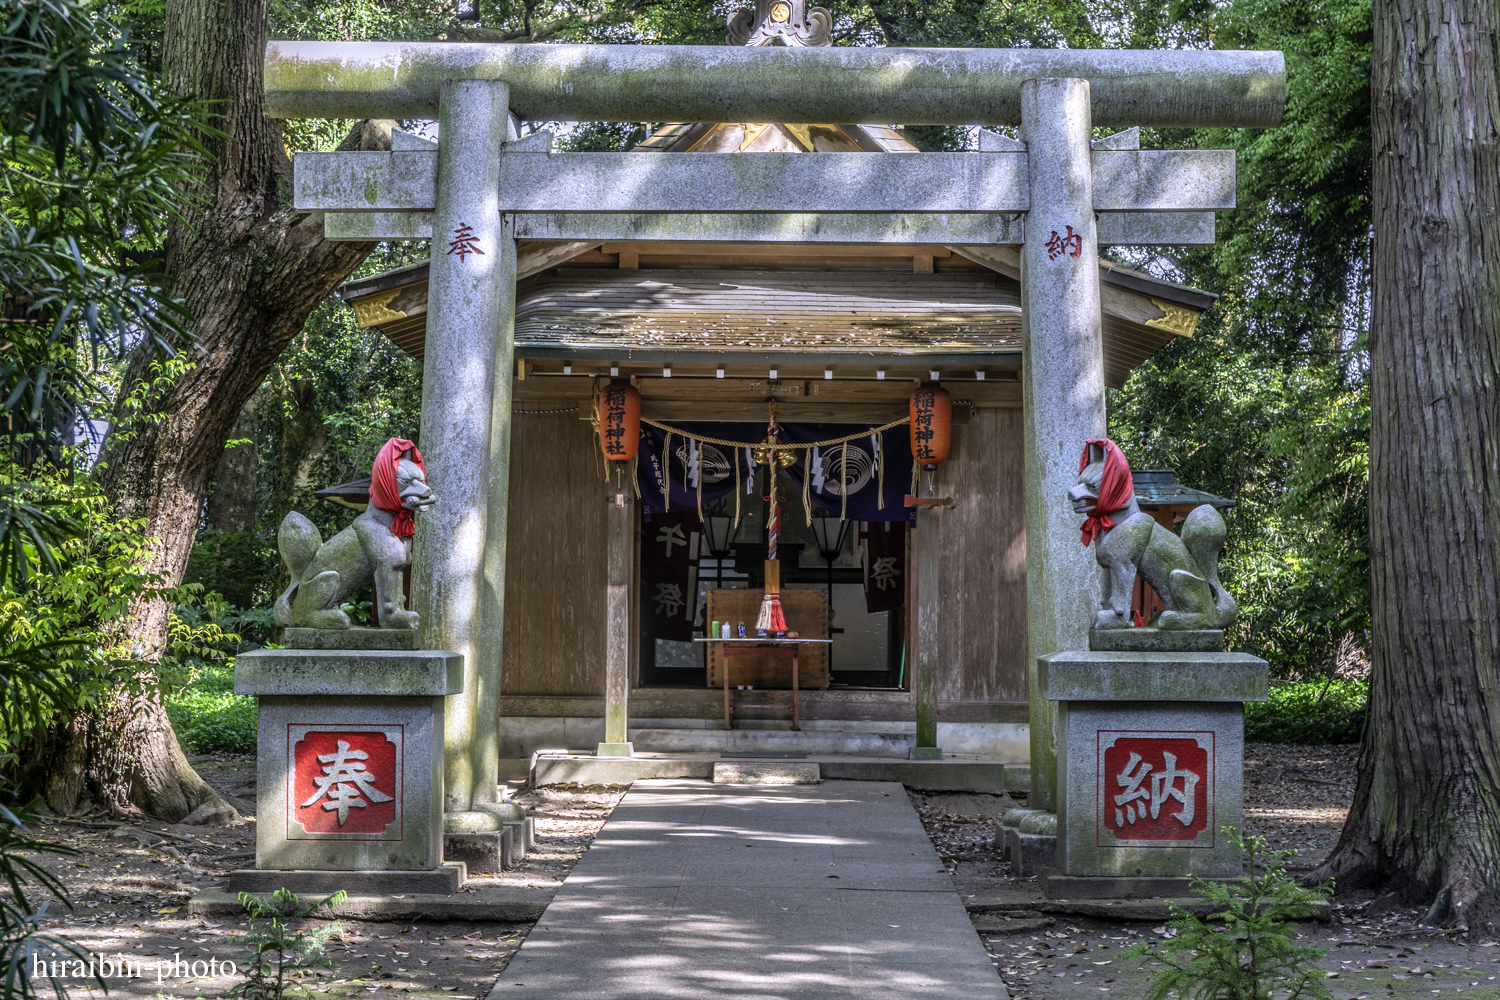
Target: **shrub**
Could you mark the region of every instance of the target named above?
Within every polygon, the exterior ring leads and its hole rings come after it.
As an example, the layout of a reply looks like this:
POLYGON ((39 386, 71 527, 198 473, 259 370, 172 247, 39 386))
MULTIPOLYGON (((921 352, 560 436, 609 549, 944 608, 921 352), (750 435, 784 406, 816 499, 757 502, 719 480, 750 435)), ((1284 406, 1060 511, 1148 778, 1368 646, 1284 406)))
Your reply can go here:
POLYGON ((201 532, 192 550, 184 576, 184 582, 201 584, 205 593, 218 593, 231 605, 242 607, 266 606, 273 600, 280 564, 276 549, 253 531, 228 533, 206 530, 201 532))
POLYGON ((287 979, 317 968, 336 969, 335 963, 324 955, 327 940, 343 932, 338 921, 319 927, 293 928, 293 924, 319 917, 326 907, 330 917, 334 907, 346 899, 347 893, 339 891, 315 903, 307 904, 288 889, 280 888, 268 898, 260 898, 243 891, 237 896, 247 915, 248 930, 240 937, 247 947, 243 982, 230 991, 230 995, 250 1000, 283 1000, 290 993, 307 993, 287 979))
POLYGON ((0 751, 15 753, 52 726, 118 695, 143 693, 156 682, 147 672, 140 672, 111 626, 136 600, 176 592, 160 589, 160 578, 149 569, 140 522, 116 517, 98 484, 85 475, 69 477, 57 472, 39 472, 27 480, 22 468, 0 459, 0 533, 4 538, 4 565, 0 569, 0 751))
POLYGON ((168 715, 186 752, 190 754, 205 754, 218 752, 255 753, 258 713, 255 697, 233 694, 233 664, 200 667, 185 687, 165 700, 168 715))
POLYGON ((1294 851, 1267 852, 1264 838, 1250 837, 1242 840, 1228 826, 1223 830, 1248 859, 1248 873, 1232 883, 1213 883, 1190 875, 1193 894, 1211 905, 1211 912, 1203 919, 1169 903, 1174 918, 1168 924, 1177 933, 1161 942, 1143 942, 1126 951, 1127 956, 1160 963, 1144 993, 1144 1000, 1164 1000, 1175 996, 1190 1000, 1333 1000, 1317 962, 1325 949, 1297 945, 1292 935, 1292 921, 1311 917, 1315 903, 1327 900, 1333 883, 1305 890, 1286 874, 1284 864, 1294 851))
POLYGON ((1369 683, 1363 679, 1328 679, 1272 684, 1267 702, 1246 704, 1245 737, 1247 741, 1314 745, 1358 743, 1364 723, 1369 683))

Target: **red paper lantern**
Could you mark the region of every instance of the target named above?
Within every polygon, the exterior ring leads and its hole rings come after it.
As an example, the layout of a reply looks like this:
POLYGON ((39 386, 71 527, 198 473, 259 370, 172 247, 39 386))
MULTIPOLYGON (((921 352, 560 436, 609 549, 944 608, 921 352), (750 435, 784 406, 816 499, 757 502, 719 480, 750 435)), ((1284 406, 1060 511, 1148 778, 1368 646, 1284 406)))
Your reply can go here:
POLYGON ((627 382, 615 382, 601 392, 599 408, 601 446, 606 459, 615 462, 625 462, 635 457, 638 448, 640 431, 640 396, 638 390, 627 382))
POLYGON ((912 394, 909 404, 909 426, 911 450, 914 458, 918 463, 929 469, 945 461, 949 455, 951 436, 951 394, 935 381, 924 384, 912 394))

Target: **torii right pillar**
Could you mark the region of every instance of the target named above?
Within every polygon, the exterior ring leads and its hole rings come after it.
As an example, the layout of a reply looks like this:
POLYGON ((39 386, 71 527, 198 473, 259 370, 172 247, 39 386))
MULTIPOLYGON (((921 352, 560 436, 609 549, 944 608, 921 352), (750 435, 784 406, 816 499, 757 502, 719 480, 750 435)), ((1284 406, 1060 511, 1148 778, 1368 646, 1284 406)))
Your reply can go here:
POLYGON ((1076 481, 1081 444, 1086 438, 1106 436, 1106 420, 1097 236, 1092 185, 1092 121, 1088 79, 1030 79, 1021 85, 1021 137, 1027 146, 1030 196, 1021 261, 1027 574, 1028 684, 1030 707, 1031 788, 1028 806, 1049 811, 1057 809, 1056 706, 1038 686, 1037 657, 1054 652, 1086 649, 1098 582, 1091 549, 1079 543, 1079 519, 1066 501, 1066 491, 1076 481))

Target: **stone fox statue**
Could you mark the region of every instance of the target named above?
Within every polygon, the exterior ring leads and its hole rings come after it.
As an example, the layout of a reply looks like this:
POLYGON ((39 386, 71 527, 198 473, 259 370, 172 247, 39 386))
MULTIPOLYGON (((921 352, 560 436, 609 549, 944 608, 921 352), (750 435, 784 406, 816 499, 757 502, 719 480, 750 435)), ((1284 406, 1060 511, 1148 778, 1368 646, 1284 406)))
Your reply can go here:
POLYGON ((1067 495, 1075 511, 1087 517, 1082 527, 1082 544, 1094 541, 1101 570, 1101 601, 1093 628, 1102 630, 1130 628, 1132 590, 1138 572, 1158 592, 1166 607, 1149 625, 1166 630, 1221 629, 1235 621, 1238 606, 1219 581, 1217 564, 1227 534, 1223 519, 1211 505, 1200 505, 1188 514, 1179 536, 1138 508, 1128 465, 1115 443, 1107 439, 1089 439, 1080 461, 1080 476, 1067 495))
POLYGON ((425 467, 420 453, 411 441, 391 438, 382 448, 372 468, 369 506, 350 526, 324 543, 316 526, 299 512, 289 512, 278 529, 278 548, 291 577, 293 582, 274 604, 275 621, 284 626, 347 630, 352 623, 339 606, 358 590, 372 583, 382 629, 415 629, 418 625, 418 613, 404 609, 401 570, 410 565, 414 528, 412 512, 426 509, 436 501, 425 481, 425 467))

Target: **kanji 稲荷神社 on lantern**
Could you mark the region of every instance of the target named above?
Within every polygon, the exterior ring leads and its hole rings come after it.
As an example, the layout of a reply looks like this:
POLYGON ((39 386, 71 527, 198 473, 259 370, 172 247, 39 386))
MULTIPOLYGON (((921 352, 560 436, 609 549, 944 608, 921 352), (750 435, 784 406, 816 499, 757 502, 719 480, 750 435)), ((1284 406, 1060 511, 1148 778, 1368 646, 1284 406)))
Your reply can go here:
POLYGON ((913 456, 919 465, 931 468, 945 461, 949 452, 951 436, 951 394, 938 383, 930 382, 924 384, 913 393, 909 401, 910 443, 913 456))
POLYGON ((599 405, 600 435, 601 447, 606 458, 613 462, 625 462, 635 457, 639 445, 640 423, 640 396, 638 390, 627 382, 616 382, 602 390, 599 405))

